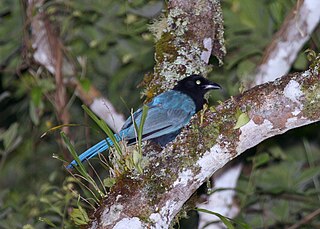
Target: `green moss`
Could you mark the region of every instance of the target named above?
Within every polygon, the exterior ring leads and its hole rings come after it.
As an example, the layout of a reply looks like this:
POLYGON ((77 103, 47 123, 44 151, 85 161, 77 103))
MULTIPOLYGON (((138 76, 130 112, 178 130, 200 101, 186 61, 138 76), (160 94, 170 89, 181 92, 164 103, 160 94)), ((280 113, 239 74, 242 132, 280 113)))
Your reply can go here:
MULTIPOLYGON (((237 112, 240 108, 238 106, 232 105, 232 99, 230 99, 229 102, 226 102, 224 107, 221 108, 217 113, 210 110, 205 112, 204 117, 205 115, 205 120, 202 126, 201 125, 202 135, 201 137, 205 150, 209 150, 213 145, 217 144, 217 139, 221 133, 221 136, 229 136, 225 139, 219 139, 219 144, 225 144, 220 147, 227 147, 231 152, 237 147, 234 145, 238 140, 240 134, 240 130, 234 130, 234 127, 237 121, 237 117, 236 116, 237 112)), ((247 109, 240 109, 244 111, 242 112, 247 112, 247 109)))
POLYGON ((313 73, 311 74, 319 75, 320 58, 320 53, 316 53, 315 51, 308 49, 306 50, 307 56, 307 58, 311 63, 309 67, 311 72, 313 73))
POLYGON ((173 44, 173 40, 174 38, 172 34, 167 32, 168 33, 163 33, 160 39, 156 44, 155 46, 156 60, 158 63, 162 63, 164 61, 173 62, 176 58, 178 55, 177 49, 173 44))
POLYGON ((320 60, 320 53, 316 53, 315 51, 307 49, 309 50, 305 51, 307 52, 307 59, 312 62, 311 63, 309 69, 310 70, 303 73, 304 81, 302 88, 302 92, 303 91, 305 95, 305 99, 303 111, 303 115, 307 117, 312 120, 315 120, 319 118, 320 108, 319 106, 320 102, 320 76, 319 72, 320 60))
POLYGON ((304 84, 302 88, 303 93, 304 91, 305 96, 305 100, 303 110, 303 115, 307 117, 312 120, 315 120, 319 118, 320 108, 319 103, 320 105, 320 79, 317 77, 308 77, 308 79, 304 84))

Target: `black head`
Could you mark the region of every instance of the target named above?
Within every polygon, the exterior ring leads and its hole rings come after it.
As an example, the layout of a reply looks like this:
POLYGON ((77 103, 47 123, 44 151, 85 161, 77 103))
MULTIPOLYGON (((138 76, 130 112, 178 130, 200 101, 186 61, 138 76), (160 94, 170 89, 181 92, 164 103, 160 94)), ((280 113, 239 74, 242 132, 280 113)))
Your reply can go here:
POLYGON ((221 86, 217 84, 212 82, 205 78, 199 75, 192 75, 190 76, 185 78, 179 81, 178 81, 177 85, 172 89, 174 90, 182 92, 190 96, 194 101, 196 105, 196 112, 197 112, 202 109, 205 102, 204 97, 205 94, 209 91, 215 89, 221 89, 221 86))

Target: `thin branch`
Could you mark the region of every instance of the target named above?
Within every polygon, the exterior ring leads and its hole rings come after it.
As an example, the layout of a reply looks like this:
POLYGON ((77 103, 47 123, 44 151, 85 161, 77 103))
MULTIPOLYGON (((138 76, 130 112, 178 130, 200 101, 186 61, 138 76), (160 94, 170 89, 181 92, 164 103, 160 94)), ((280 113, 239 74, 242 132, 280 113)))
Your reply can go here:
POLYGON ((308 41, 313 31, 320 21, 320 1, 316 0, 299 0, 291 12, 286 18, 280 30, 275 35, 272 41, 264 53, 264 55, 255 75, 256 75, 253 85, 257 85, 263 83, 274 80, 282 75, 287 74, 296 58, 298 53, 306 42, 308 41))
POLYGON ((31 26, 32 36, 32 46, 34 50, 33 58, 55 76, 57 89, 55 96, 55 105, 59 118, 64 124, 69 122, 69 116, 67 110, 66 86, 70 86, 75 89, 75 94, 101 118, 106 121, 106 122, 113 130, 118 131, 124 122, 124 116, 116 111, 114 107, 108 99, 104 98, 98 90, 94 86, 90 86, 89 92, 84 89, 76 78, 70 77, 76 75, 75 67, 73 66, 71 61, 68 60, 64 54, 64 49, 57 35, 53 31, 50 23, 45 14, 42 10, 43 0, 30 0, 28 3, 27 12, 31 26), (65 76, 68 76, 68 80, 64 80, 65 76), (34 12, 38 12, 35 15, 34 12))
POLYGON ((308 223, 309 222, 314 218, 319 215, 320 215, 320 208, 317 209, 306 216, 301 220, 297 223, 287 228, 288 229, 297 229, 302 227, 300 226, 304 226, 303 225, 308 223))

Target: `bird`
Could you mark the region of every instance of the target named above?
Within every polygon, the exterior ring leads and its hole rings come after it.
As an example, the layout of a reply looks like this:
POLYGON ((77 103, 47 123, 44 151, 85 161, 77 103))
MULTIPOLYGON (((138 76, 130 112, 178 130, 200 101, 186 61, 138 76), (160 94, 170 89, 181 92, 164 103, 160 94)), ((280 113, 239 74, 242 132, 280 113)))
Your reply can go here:
MULTIPOLYGON (((222 88, 219 84, 212 82, 200 75, 193 74, 177 82, 173 89, 164 92, 154 97, 150 102, 146 104, 148 108, 142 132, 142 141, 149 140, 156 143, 162 147, 174 140, 177 135, 181 132, 182 128, 188 124, 193 115, 202 109, 206 101, 204 96, 208 91, 222 88)), ((135 126, 139 126, 143 111, 142 107, 136 111, 126 120, 119 133, 114 134, 116 141, 127 141, 128 145, 136 143, 137 137, 135 126)), ((85 151, 79 156, 79 160, 82 162, 96 156, 114 145, 110 138, 106 138, 85 151)), ((77 163, 74 159, 66 168, 70 169, 77 165, 77 163)))

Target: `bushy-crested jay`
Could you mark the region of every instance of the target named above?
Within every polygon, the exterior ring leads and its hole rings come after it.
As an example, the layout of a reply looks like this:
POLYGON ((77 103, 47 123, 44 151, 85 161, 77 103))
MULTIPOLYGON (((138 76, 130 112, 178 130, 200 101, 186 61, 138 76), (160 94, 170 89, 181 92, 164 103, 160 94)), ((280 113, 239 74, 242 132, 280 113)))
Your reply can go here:
MULTIPOLYGON (((146 105, 148 109, 142 133, 142 141, 146 140, 150 140, 164 146, 175 138, 180 132, 182 128, 188 124, 192 116, 200 110, 202 109, 205 102, 204 95, 210 90, 222 88, 218 84, 214 83, 199 75, 192 75, 179 81, 173 89, 162 93, 153 98, 153 100, 146 105)), ((137 136, 133 119, 137 126, 139 126, 142 115, 142 108, 140 108, 127 119, 119 133, 114 135, 117 141, 125 140, 130 144, 136 143, 137 136)), ((106 138, 85 151, 79 156, 80 162, 89 159, 106 150, 115 144, 108 138, 106 138)), ((71 168, 77 164, 74 159, 66 168, 71 168)))

